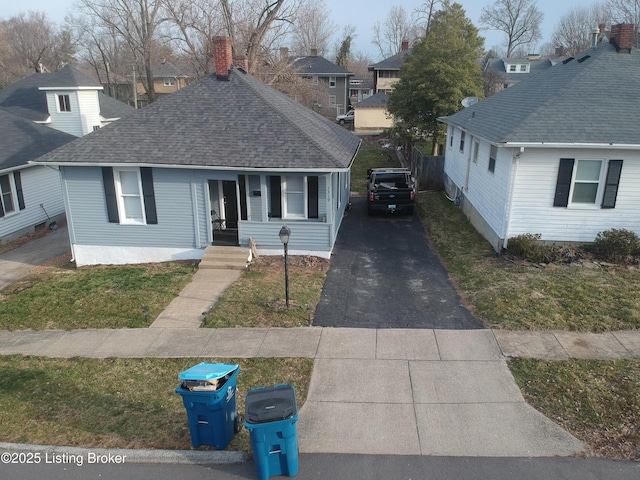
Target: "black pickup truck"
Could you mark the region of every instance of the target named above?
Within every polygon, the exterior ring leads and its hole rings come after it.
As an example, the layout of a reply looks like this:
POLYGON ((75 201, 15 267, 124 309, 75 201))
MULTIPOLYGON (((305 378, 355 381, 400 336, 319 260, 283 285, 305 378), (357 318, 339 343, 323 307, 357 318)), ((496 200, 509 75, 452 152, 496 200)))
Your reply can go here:
POLYGON ((381 212, 394 213, 398 211, 404 212, 408 214, 412 214, 414 209, 416 188, 415 181, 408 169, 400 168, 377 168, 368 170, 368 213, 381 212))

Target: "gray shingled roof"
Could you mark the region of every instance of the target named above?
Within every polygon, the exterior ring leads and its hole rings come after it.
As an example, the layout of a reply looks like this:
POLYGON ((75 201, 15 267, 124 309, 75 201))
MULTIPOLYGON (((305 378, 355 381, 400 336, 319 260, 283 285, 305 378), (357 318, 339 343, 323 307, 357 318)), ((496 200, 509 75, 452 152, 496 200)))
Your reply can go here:
POLYGON ((378 92, 373 95, 363 100, 355 105, 356 109, 363 107, 386 107, 389 98, 387 94, 382 92, 378 92))
POLYGON ((582 53, 566 63, 556 65, 526 79, 472 106, 440 120, 448 124, 456 126, 496 144, 504 143, 519 144, 535 143, 582 144, 621 144, 640 145, 640 50, 618 52, 611 43, 603 43, 582 53))
POLYGON ((369 71, 378 70, 400 70, 405 63, 407 55, 411 53, 412 49, 411 48, 407 50, 403 50, 396 54, 375 64, 368 67, 369 71))
MULTIPOLYGON (((48 109, 46 101, 46 92, 38 89, 44 87, 63 88, 86 87, 102 88, 101 84, 71 66, 67 65, 62 69, 52 73, 36 73, 10 86, 0 90, 0 109, 4 110, 32 121, 46 121, 49 117, 48 109)), ((117 118, 127 115, 134 109, 119 101, 99 92, 100 112, 104 118, 117 118)))
POLYGON ((36 124, 31 121, 10 113, 0 110, 0 171, 24 165, 33 160, 49 152, 78 138, 74 136, 42 125, 36 124))
POLYGON ((295 57, 291 59, 291 63, 292 63, 296 72, 300 74, 325 75, 338 76, 351 76, 354 74, 320 56, 304 56, 302 57, 295 57))
POLYGON ((235 69, 230 72, 229 81, 217 80, 215 75, 209 76, 122 119, 50 154, 39 160, 59 164, 144 164, 151 165, 244 168, 323 169, 346 168, 350 166, 360 142, 358 137, 242 71, 235 69))

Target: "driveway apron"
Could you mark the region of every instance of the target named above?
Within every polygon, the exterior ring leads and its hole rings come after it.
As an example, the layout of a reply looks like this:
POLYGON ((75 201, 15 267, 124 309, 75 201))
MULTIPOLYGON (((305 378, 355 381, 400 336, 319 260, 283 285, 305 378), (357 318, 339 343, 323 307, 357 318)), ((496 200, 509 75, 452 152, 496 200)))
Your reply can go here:
POLYGON ((423 227, 417 215, 407 216, 381 215, 367 216, 366 198, 353 198, 352 208, 342 222, 332 257, 331 265, 315 315, 314 325, 334 327, 372 328, 480 329, 484 326, 461 304, 460 299, 448 278, 448 274, 431 247, 423 227))

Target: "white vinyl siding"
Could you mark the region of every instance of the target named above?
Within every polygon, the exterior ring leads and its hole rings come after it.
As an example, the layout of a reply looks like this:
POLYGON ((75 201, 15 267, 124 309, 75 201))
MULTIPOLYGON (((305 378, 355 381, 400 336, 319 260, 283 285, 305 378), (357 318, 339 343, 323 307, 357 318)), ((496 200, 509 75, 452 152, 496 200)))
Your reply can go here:
MULTIPOLYGON (((537 150, 530 149, 520 160, 514 185, 513 204, 508 235, 510 237, 525 233, 540 233, 543 240, 552 241, 583 242, 593 242, 598 232, 613 228, 622 228, 631 230, 640 235, 640 217, 637 213, 640 200, 640 155, 631 156, 628 152, 622 153, 618 151, 609 152, 602 150, 591 152, 593 160, 600 162, 602 158, 623 158, 624 162, 619 183, 615 208, 609 209, 600 208, 601 195, 599 191, 595 204, 579 204, 570 202, 567 208, 553 207, 560 158, 585 158, 584 152, 579 151, 537 150)), ((602 169, 605 173, 608 161, 604 161, 602 169)), ((599 190, 603 189, 601 180, 599 190)))

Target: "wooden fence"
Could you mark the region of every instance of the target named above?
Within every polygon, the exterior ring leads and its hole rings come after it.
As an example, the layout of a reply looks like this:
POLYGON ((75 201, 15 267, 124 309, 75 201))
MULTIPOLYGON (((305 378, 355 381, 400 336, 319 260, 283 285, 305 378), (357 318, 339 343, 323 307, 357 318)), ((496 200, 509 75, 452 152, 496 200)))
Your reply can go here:
POLYGON ((409 168, 416 179, 418 184, 418 190, 423 190, 444 191, 444 156, 432 156, 422 154, 417 148, 413 147, 409 159, 404 156, 404 150, 399 156, 404 167, 409 168))

